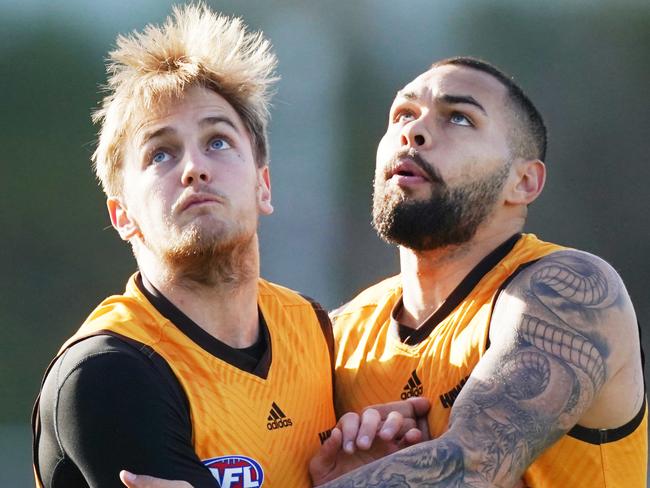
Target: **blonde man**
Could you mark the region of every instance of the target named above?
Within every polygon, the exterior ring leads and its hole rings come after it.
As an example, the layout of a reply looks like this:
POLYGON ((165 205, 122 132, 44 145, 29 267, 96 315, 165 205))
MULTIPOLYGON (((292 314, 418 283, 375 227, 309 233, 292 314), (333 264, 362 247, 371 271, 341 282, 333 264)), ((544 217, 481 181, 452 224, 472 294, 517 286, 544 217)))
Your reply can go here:
POLYGON ((148 26, 143 32, 118 38, 117 49, 110 54, 108 95, 93 119, 100 125, 98 146, 94 158, 96 172, 105 192, 112 225, 133 250, 139 270, 130 279, 123 294, 105 299, 63 346, 46 374, 34 418, 34 469, 38 486, 52 488, 121 486, 117 473, 123 468, 189 481, 195 486, 309 486, 307 464, 335 422, 332 397, 330 323, 318 305, 292 291, 259 278, 258 217, 272 213, 266 129, 276 58, 262 35, 248 32, 239 20, 220 16, 199 5, 177 9, 162 27, 148 26))

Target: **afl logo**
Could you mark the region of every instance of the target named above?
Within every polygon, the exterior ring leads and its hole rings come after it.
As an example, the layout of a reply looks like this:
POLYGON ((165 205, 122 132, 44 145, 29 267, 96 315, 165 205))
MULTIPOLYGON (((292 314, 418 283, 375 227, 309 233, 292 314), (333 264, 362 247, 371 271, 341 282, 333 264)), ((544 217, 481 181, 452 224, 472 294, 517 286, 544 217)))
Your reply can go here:
POLYGON ((263 471, 259 463, 251 458, 240 455, 229 455, 203 460, 203 464, 209 469, 221 488, 257 488, 262 487, 264 478, 263 471))

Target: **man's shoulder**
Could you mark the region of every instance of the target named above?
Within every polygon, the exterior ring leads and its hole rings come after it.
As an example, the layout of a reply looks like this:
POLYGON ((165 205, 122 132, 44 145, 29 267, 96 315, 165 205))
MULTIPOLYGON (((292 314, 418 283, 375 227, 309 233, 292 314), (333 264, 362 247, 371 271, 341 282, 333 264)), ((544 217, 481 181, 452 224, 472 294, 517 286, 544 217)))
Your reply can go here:
MULTIPOLYGON (((107 331, 111 331, 127 335, 127 331, 142 331, 148 326, 159 328, 164 321, 162 315, 143 293, 136 282, 137 277, 135 273, 127 283, 125 291, 121 294, 110 295, 99 303, 90 313, 73 336, 62 345, 62 350, 83 337, 94 335, 107 331)), ((141 333, 137 338, 142 340, 141 333)))
POLYGON ((136 283, 136 275, 134 274, 128 281, 124 292, 120 294, 114 294, 107 297, 97 304, 88 316, 82 326, 87 328, 93 324, 97 324, 98 328, 102 328, 105 323, 124 322, 131 322, 135 320, 142 320, 153 315, 155 311, 154 307, 147 299, 141 291, 136 283))
POLYGON ((59 396, 59 391, 65 386, 74 392, 87 387, 91 389, 93 384, 102 384, 108 375, 130 377, 137 375, 141 371, 149 370, 151 366, 146 355, 131 344, 113 335, 105 334, 99 334, 69 343, 53 361, 46 374, 41 395, 41 405, 53 405, 59 396))
POLYGON ((359 312, 365 309, 372 309, 391 301, 391 305, 402 295, 402 284, 400 275, 396 275, 385 279, 363 290, 351 300, 330 312, 330 317, 335 320, 347 315, 359 312))
POLYGON ((121 366, 126 359, 130 364, 138 363, 146 366, 153 352, 142 344, 122 338, 115 334, 100 333, 95 335, 80 338, 68 344, 66 348, 56 357, 54 364, 60 377, 65 377, 72 373, 83 370, 93 374, 103 371, 112 370, 113 366, 117 365, 121 366))
POLYGON ((563 248, 545 255, 527 265, 510 280, 505 289, 515 292, 519 289, 536 288, 539 292, 543 286, 548 291, 553 290, 561 296, 572 302, 584 300, 583 304, 590 305, 601 304, 601 300, 607 299, 611 304, 611 300, 627 298, 622 280, 616 270, 605 260, 595 255, 585 251, 569 248, 563 248))
POLYGON ((583 334, 588 329, 603 339, 602 349, 613 349, 612 354, 617 348, 613 345, 626 345, 629 341, 633 347, 638 347, 638 327, 636 315, 630 297, 618 272, 605 260, 591 253, 574 249, 566 249, 549 254, 531 264, 521 271, 505 288, 506 295, 513 297, 521 302, 521 309, 524 314, 549 313, 571 328, 580 330, 583 334))
POLYGON ((620 276, 612 266, 601 258, 584 251, 569 249, 551 253, 526 266, 507 285, 495 304, 490 330, 491 345, 506 349, 513 344, 520 344, 522 351, 532 351, 552 364, 561 364, 585 382, 584 391, 590 390, 593 397, 589 401, 589 410, 580 419, 581 423, 599 428, 621 425, 636 414, 643 399, 643 389, 639 330, 634 308, 620 276), (627 398, 631 400, 616 407, 618 398, 627 398))

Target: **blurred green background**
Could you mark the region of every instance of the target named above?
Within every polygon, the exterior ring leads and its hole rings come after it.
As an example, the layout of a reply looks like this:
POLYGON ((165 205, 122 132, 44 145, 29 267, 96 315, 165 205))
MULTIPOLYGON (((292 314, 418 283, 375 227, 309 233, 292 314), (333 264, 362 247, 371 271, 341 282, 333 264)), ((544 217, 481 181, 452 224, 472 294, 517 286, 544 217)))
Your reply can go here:
MULTIPOLYGON (((272 41, 280 58, 280 80, 271 122, 272 172, 275 213, 261 223, 263 275, 315 297, 329 308, 335 307, 367 284, 397 271, 396 252, 377 239, 369 224, 371 183, 376 145, 386 125, 388 108, 396 91, 439 58, 463 53, 483 57, 512 73, 539 106, 550 128, 549 177, 543 197, 532 206, 528 229, 544 238, 597 253, 612 263, 626 281, 643 329, 650 321, 650 303, 646 289, 648 283, 650 147, 650 3, 646 1, 572 1, 442 0, 236 1, 207 2, 224 13, 241 15, 252 28, 263 30, 272 41)), ((3 233, 0 317, 0 487, 31 487, 29 416, 43 371, 63 340, 74 331, 99 300, 122 289, 134 266, 129 250, 109 227, 102 194, 88 164, 94 145, 94 131, 88 115, 101 98, 98 87, 104 80, 103 60, 117 35, 166 18, 171 2, 150 0, 84 1, 0 0, 0 154, 2 182, 0 216, 3 233)))

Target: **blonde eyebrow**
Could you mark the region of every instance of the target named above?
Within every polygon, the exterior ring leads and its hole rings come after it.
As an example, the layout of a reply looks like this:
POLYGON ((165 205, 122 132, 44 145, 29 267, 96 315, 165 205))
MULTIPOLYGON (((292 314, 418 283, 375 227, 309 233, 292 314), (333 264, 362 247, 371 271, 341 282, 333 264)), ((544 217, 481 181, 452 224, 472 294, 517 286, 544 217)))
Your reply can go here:
POLYGON ((202 127, 219 124, 220 123, 224 123, 232 127, 235 131, 239 133, 239 131, 233 121, 229 117, 221 116, 211 116, 203 119, 199 122, 199 126, 202 127))
MULTIPOLYGON (((177 132, 173 127, 166 126, 150 131, 144 132, 141 137, 138 138, 138 146, 141 147, 151 140, 156 138, 174 134, 177 132)), ((229 125, 234 130, 239 133, 239 131, 234 123, 230 118, 222 116, 212 116, 203 118, 199 123, 199 127, 202 128, 222 123, 229 125)))
POLYGON ((167 135, 176 133, 176 130, 171 127, 166 126, 152 131, 147 131, 142 134, 138 139, 138 146, 141 147, 151 140, 155 138, 162 137, 167 135))

